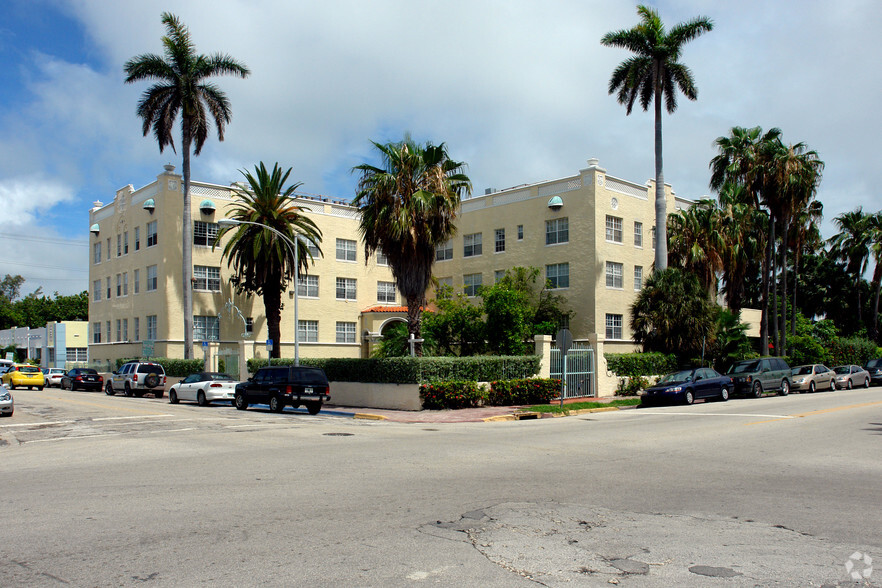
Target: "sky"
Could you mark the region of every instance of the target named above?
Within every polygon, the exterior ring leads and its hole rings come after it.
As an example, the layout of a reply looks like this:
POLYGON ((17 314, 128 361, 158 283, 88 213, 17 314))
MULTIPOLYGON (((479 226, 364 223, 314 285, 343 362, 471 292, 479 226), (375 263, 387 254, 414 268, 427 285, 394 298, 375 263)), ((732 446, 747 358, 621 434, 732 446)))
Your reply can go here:
MULTIPOLYGON (((636 3, 622 0, 214 0, 210 5, 198 0, 0 0, 0 273, 26 277, 21 293, 74 294, 88 289, 88 211, 96 200, 109 204, 119 187, 148 185, 168 162, 181 169, 181 156, 143 136, 135 105, 149 84, 124 85, 123 63, 140 53, 162 53, 162 11, 174 12, 189 28, 198 53, 228 53, 252 70, 247 80, 224 76, 214 80, 232 102, 233 118, 221 143, 214 133, 192 163, 193 180, 228 185, 261 162, 294 168, 291 177, 307 193, 351 200, 357 180, 351 167, 375 160, 371 141, 398 141, 408 132, 418 141, 446 142, 451 158, 465 162, 475 193, 575 175, 594 157, 613 176, 640 183, 654 176, 653 114, 637 108, 629 115, 606 90, 612 70, 631 54, 599 44, 603 34, 637 25, 636 3)), ((781 129, 785 143, 805 142, 826 164, 817 198, 824 204, 823 236, 835 234, 834 216, 859 207, 875 213, 882 205, 871 180, 879 165, 882 36, 878 34, 882 3, 878 0, 664 0, 650 1, 668 27, 701 15, 713 19, 714 30, 685 45, 680 61, 691 68, 698 90, 697 102, 679 96, 677 111, 663 118, 665 179, 679 196, 693 199, 716 196, 707 187, 715 140, 737 126, 781 129)))

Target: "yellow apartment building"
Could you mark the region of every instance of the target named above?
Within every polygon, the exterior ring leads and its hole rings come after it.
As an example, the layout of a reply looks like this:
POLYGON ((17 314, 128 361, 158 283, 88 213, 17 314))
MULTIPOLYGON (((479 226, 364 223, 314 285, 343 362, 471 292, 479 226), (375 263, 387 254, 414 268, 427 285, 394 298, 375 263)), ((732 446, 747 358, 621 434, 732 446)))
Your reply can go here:
MULTIPOLYGON (((654 261, 654 182, 639 184, 608 175, 596 159, 589 159, 586 168, 569 177, 484 193, 462 202, 456 236, 437 249, 434 274, 438 281, 474 296, 481 285, 490 285, 509 268, 535 266, 576 313, 569 327, 575 339, 595 349, 598 395, 610 395, 614 386, 605 375, 604 352, 634 351, 629 325, 629 307, 654 261)), ((130 185, 118 191, 110 204, 96 203, 90 214, 90 363, 106 369, 123 356, 183 357, 182 276, 182 179, 169 164, 153 183, 136 190, 130 185)), ((302 357, 367 357, 385 326, 406 316, 389 268, 374 257, 365 265, 363 244, 358 235, 358 212, 345 202, 322 197, 298 196, 297 202, 323 231, 322 251, 306 276, 301 276, 298 292, 300 353, 302 357)), ((236 295, 229 281, 231 273, 221 258, 222 247, 210 247, 234 196, 233 187, 191 182, 191 203, 194 222, 193 282, 195 355, 200 358, 200 348, 217 368, 216 357, 226 358, 225 367, 230 372, 249 357, 267 357, 267 333, 261 298, 236 295)), ((294 356, 293 288, 291 284, 282 313, 282 357, 294 356)), ((669 212, 689 205, 665 185, 669 212)))

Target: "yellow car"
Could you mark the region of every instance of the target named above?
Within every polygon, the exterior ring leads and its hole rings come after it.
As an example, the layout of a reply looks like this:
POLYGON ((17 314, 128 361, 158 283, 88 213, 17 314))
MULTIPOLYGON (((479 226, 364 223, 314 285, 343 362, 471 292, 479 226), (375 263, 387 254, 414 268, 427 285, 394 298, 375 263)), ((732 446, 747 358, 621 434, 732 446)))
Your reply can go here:
POLYGON ((7 372, 2 375, 2 382, 7 385, 11 390, 17 387, 26 387, 30 389, 35 387, 39 390, 43 390, 45 384, 44 375, 39 367, 25 364, 14 364, 7 372))

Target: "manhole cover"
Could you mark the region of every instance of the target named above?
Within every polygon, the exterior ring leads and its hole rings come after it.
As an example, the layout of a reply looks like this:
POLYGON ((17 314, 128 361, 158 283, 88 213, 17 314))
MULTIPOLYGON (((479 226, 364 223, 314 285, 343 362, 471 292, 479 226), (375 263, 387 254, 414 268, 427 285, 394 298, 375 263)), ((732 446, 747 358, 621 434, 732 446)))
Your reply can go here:
POLYGON ((326 433, 323 435, 328 436, 351 436, 354 434, 350 433, 342 433, 336 432, 338 433, 326 433))

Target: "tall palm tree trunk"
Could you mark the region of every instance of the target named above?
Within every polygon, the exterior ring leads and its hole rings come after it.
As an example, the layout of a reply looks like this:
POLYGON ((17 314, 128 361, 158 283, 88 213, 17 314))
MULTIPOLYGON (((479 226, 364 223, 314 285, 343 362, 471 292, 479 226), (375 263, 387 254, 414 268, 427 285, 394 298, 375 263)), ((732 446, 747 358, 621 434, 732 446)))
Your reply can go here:
POLYGON ((762 289, 761 312, 760 338, 761 344, 760 354, 764 355, 768 353, 769 335, 768 321, 769 307, 769 283, 770 261, 770 253, 771 243, 766 243, 766 251, 762 261, 762 289))
POLYGON ((662 96, 660 65, 657 65, 656 79, 655 104, 655 182, 656 247, 655 258, 655 272, 666 270, 668 261, 666 225, 667 221, 665 191, 664 186, 663 161, 662 118, 662 96))
POLYGON ((794 258, 794 278, 791 309, 791 337, 796 337, 797 306, 797 296, 798 284, 799 266, 801 254, 801 244, 796 246, 794 258))
POLYGON ((779 338, 779 326, 778 322, 779 316, 778 299, 777 252, 776 241, 775 220, 771 220, 770 225, 770 248, 769 250, 771 271, 770 278, 772 301, 772 341, 774 345, 775 355, 780 355, 779 338))
POLYGON ((877 263, 875 267, 873 279, 874 289, 873 320, 870 331, 871 337, 876 342, 878 338, 878 324, 879 312, 880 290, 882 290, 882 263, 877 263))
POLYGON ((780 356, 786 356, 787 320, 787 300, 788 296, 787 281, 788 276, 787 263, 787 236, 789 233, 789 221, 785 218, 783 222, 782 233, 782 243, 781 266, 782 280, 781 315, 780 326, 781 348, 780 356))
MULTIPOLYGON (((277 287, 270 287, 265 290, 263 298, 264 298, 265 313, 267 320, 268 338, 273 341, 273 346, 270 355, 271 358, 281 358, 281 334, 280 330, 281 316, 281 290, 277 287)), ((267 284, 281 284, 282 276, 275 276, 268 279, 267 284)), ((299 329, 299 325, 295 325, 295 329, 299 329)))
POLYGON ((184 359, 193 359, 193 323, 192 276, 193 266, 192 262, 193 224, 191 219, 190 192, 190 153, 192 138, 192 123, 189 116, 182 116, 183 182, 182 240, 182 291, 184 319, 184 359))

